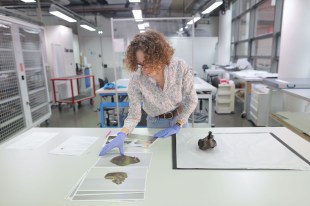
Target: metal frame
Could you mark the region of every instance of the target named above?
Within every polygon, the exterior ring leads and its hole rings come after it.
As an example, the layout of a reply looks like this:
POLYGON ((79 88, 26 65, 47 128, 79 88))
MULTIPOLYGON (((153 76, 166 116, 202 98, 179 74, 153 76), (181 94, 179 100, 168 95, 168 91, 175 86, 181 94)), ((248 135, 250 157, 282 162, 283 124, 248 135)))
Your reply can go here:
MULTIPOLYGON (((128 108, 129 106, 129 102, 101 102, 100 105, 100 112, 101 122, 101 126, 102 128, 106 127, 105 124, 105 109, 108 108, 128 108)), ((119 119, 118 118, 118 128, 120 125, 119 119)), ((119 117, 119 112, 118 115, 119 117)))
POLYGON ((83 75, 83 76, 63 77, 61 77, 51 78, 53 90, 54 98, 55 103, 58 103, 59 105, 59 110, 61 110, 61 103, 67 103, 72 105, 73 107, 73 111, 77 110, 76 109, 75 107, 77 102, 79 104, 83 101, 90 99, 90 102, 92 106, 94 103, 93 97, 94 98, 96 97, 95 88, 95 80, 94 75, 83 75), (71 98, 63 99, 57 99, 56 90, 55 81, 70 81, 70 84, 71 98), (80 94, 80 85, 79 80, 81 79, 85 79, 87 78, 91 78, 92 80, 92 90, 93 94, 90 96, 86 96, 78 98, 80 94), (76 80, 77 84, 77 86, 78 96, 74 96, 74 93, 73 80, 76 80))

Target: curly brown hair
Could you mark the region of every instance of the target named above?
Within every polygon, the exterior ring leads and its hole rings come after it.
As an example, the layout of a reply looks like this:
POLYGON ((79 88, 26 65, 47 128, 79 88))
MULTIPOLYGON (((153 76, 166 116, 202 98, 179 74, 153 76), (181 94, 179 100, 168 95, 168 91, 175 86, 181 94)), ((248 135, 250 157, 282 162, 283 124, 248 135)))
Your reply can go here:
POLYGON ((141 50, 144 54, 144 64, 151 65, 152 70, 159 70, 164 68, 165 66, 170 64, 170 61, 174 53, 174 50, 162 33, 150 29, 145 32, 136 35, 128 47, 126 53, 126 58, 125 60, 127 68, 132 72, 137 71, 138 67, 137 66, 138 64, 136 56, 136 51, 141 50))

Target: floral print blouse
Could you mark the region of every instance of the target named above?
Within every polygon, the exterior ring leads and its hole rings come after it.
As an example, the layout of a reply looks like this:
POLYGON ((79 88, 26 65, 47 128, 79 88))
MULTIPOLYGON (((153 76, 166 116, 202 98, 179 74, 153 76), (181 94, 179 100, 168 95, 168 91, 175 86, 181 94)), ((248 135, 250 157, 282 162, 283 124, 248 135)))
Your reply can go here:
POLYGON ((124 123, 124 128, 128 129, 130 134, 140 121, 141 117, 141 103, 143 103, 143 108, 148 115, 153 117, 175 110, 182 103, 183 111, 178 116, 178 120, 185 122, 187 121, 190 115, 194 110, 198 102, 198 98, 194 86, 193 75, 187 64, 182 60, 177 58, 173 58, 168 66, 164 70, 165 83, 163 89, 160 88, 153 79, 143 74, 141 70, 139 70, 132 75, 128 86, 129 108, 128 115, 124 123))

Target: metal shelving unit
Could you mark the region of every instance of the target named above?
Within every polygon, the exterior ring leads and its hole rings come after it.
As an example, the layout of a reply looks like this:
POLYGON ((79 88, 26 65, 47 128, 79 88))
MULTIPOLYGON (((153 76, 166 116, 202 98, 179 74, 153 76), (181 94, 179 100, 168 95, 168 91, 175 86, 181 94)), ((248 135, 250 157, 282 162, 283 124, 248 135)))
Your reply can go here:
POLYGON ((10 23, 0 22, 0 141, 1 141, 15 133, 20 131, 26 127, 26 123, 24 117, 24 112, 20 93, 20 89, 15 61, 13 41, 10 23))
POLYGON ((26 79, 28 91, 29 104, 31 112, 32 120, 33 123, 37 121, 41 118, 45 116, 46 114, 50 113, 50 108, 48 102, 48 97, 46 89, 47 87, 46 77, 43 64, 41 44, 41 34, 40 30, 28 28, 19 28, 20 38, 21 45, 26 75, 26 79))
POLYGON ((47 82, 43 61, 42 39, 43 39, 42 28, 34 25, 7 17, 0 17, 0 141, 4 140, 24 130, 39 124, 49 118, 51 114, 49 103, 49 99, 47 87, 47 82))

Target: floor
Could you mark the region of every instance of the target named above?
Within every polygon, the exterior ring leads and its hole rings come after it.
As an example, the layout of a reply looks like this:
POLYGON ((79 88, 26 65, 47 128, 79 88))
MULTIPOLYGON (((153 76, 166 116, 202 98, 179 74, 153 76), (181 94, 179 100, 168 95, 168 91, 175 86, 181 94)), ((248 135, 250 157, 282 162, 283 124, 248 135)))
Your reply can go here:
MULTIPOLYGON (((52 107, 52 114, 47 126, 44 122, 40 127, 80 127, 85 128, 100 127, 100 112, 98 112, 100 101, 100 96, 96 96, 94 105, 92 106, 89 101, 82 102, 81 107, 74 112, 72 107, 69 105, 63 105, 60 112, 57 106, 52 107)), ((236 99, 235 102, 235 112, 232 114, 222 114, 220 115, 215 113, 213 109, 212 124, 216 127, 251 127, 254 125, 249 121, 240 117, 240 115, 243 109, 243 103, 236 99)), ((208 124, 204 123, 195 123, 195 127, 203 127, 208 124)), ((207 107, 207 102, 203 104, 207 107)), ((213 108, 215 103, 213 101, 213 108)))

